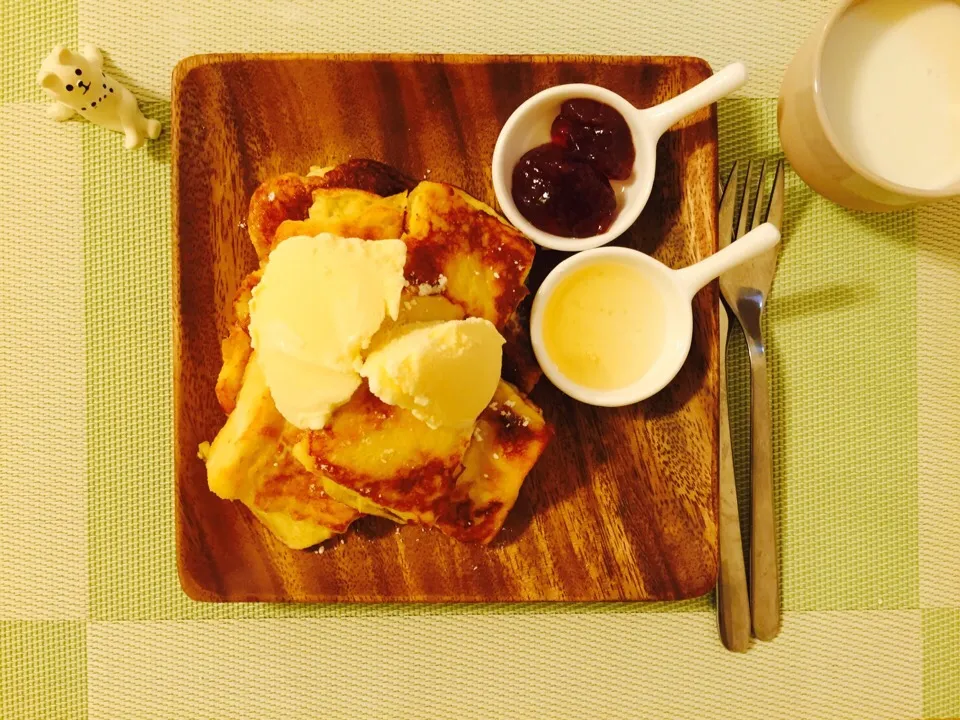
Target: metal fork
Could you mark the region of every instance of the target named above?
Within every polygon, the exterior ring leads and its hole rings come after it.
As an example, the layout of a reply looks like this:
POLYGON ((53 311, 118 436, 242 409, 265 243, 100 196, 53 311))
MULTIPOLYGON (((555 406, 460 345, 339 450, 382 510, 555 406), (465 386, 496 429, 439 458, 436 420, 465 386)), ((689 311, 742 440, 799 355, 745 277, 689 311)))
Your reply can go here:
MULTIPOLYGON (((719 282, 722 295, 744 332, 751 365, 751 507, 750 582, 751 613, 754 635, 761 640, 772 640, 780 631, 780 602, 772 476, 772 422, 765 347, 762 332, 762 318, 776 270, 780 244, 775 248, 721 275, 719 282)), ((782 224, 784 200, 784 166, 782 161, 778 162, 766 213, 761 212, 767 166, 765 160, 760 166, 757 178, 757 163, 750 161, 737 223, 736 239, 763 222, 771 222, 779 228, 782 224), (756 187, 756 199, 752 215, 749 211, 751 191, 756 187)))
MULTIPOLYGON (((751 619, 741 533, 727 401, 726 359, 729 319, 728 312, 722 300, 719 304, 720 351, 719 356, 719 432, 720 436, 719 479, 718 553, 720 565, 716 590, 719 635, 725 647, 734 652, 745 652, 750 647, 751 633, 751 619)), ((734 231, 737 188, 737 166, 735 163, 725 184, 721 186, 721 198, 718 215, 719 246, 729 246, 734 231)))

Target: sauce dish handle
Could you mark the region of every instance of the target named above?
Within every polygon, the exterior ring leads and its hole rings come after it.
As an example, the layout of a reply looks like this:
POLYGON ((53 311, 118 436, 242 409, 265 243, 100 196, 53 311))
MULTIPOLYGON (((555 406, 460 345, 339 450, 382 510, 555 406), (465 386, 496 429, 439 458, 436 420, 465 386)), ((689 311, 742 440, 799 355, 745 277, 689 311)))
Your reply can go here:
POLYGON ((764 223, 716 253, 693 265, 673 272, 675 279, 686 294, 691 300, 701 288, 728 270, 749 261, 758 255, 776 246, 780 239, 780 233, 776 226, 771 223, 764 223))
POLYGON ((690 89, 671 99, 647 109, 639 110, 640 115, 650 126, 654 134, 658 138, 678 121, 704 107, 713 103, 742 86, 747 81, 747 69, 743 63, 738 62, 729 65, 707 79, 690 89))

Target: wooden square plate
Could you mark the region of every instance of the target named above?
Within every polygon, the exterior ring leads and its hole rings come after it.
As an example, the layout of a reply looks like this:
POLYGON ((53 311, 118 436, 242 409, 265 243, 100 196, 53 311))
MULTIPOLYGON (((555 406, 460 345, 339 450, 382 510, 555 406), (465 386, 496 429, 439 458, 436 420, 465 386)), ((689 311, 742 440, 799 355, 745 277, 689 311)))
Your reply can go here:
MULTIPOLYGON (((703 594, 714 585, 717 571, 718 362, 716 285, 703 289, 694 302, 695 332, 690 357, 677 379, 659 395, 637 406, 610 410, 579 405, 542 380, 532 395, 556 429, 556 436, 527 480, 500 536, 489 547, 461 544, 437 532, 366 517, 320 553, 290 550, 277 541, 240 503, 221 500, 209 491, 197 444, 212 439, 225 420, 213 391, 221 363, 219 347, 239 282, 257 263, 245 226, 248 200, 259 183, 273 175, 363 157, 381 160, 412 175, 455 184, 494 206, 489 164, 497 134, 512 110, 535 92, 558 83, 585 82, 609 87, 642 108, 670 98, 712 74, 700 59, 673 57, 569 57, 216 55, 187 58, 175 68, 173 87, 173 193, 175 248, 175 447, 178 568, 183 588, 194 599, 222 601, 450 601, 679 599, 703 594)), ((692 263, 717 250, 717 136, 715 108, 708 108, 687 119, 659 142, 654 193, 637 223, 620 242, 646 251, 674 268, 692 263)), ((563 254, 539 250, 530 281, 532 289, 563 254)))

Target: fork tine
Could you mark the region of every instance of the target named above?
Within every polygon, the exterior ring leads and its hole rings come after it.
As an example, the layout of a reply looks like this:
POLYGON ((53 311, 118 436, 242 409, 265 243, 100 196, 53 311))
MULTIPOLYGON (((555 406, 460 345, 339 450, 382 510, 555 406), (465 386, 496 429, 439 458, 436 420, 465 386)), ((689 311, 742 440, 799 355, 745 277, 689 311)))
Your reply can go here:
POLYGON ((718 215, 719 245, 720 249, 729 245, 733 235, 734 214, 736 198, 739 161, 735 161, 732 167, 725 184, 723 185, 718 215))
POLYGON ((765 221, 774 224, 777 228, 781 228, 783 219, 784 209, 784 174, 785 168, 783 160, 780 160, 777 165, 765 221))
POLYGON ((737 223, 737 231, 734 239, 737 239, 746 233, 749 213, 749 204, 751 189, 753 187, 756 165, 754 161, 750 160, 747 167, 747 177, 745 182, 743 196, 741 201, 737 223))
MULTIPOLYGON (((761 214, 762 212, 766 173, 766 159, 761 164, 760 175, 756 186, 757 188, 753 214, 750 226, 751 231, 761 223, 761 214)), ((745 188, 745 194, 750 190, 745 188)))
MULTIPOLYGON (((735 182, 738 176, 740 160, 736 160, 731 167, 726 180, 718 183, 719 191, 720 189, 721 196, 725 193, 732 180, 735 182)), ((736 187, 734 184, 734 194, 736 191, 736 187)), ((722 196, 721 200, 722 203, 722 196)))

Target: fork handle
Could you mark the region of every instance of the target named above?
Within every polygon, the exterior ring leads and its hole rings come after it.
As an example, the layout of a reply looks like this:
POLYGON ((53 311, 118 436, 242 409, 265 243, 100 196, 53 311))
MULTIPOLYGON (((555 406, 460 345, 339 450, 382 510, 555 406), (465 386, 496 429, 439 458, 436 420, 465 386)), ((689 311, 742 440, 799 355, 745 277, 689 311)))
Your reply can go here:
POLYGON ((722 642, 727 649, 734 652, 745 652, 750 646, 751 620, 743 551, 731 439, 729 426, 726 378, 726 360, 728 329, 729 322, 726 309, 721 305, 720 309, 719 410, 720 414, 719 429, 720 436, 719 473, 719 574, 717 586, 717 606, 719 630, 722 642))
POLYGON ((761 343, 748 342, 751 367, 751 530, 750 577, 753 632, 759 640, 771 640, 778 635, 780 628, 780 604, 772 473, 772 423, 765 349, 761 343))

